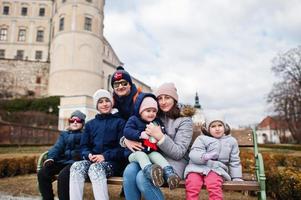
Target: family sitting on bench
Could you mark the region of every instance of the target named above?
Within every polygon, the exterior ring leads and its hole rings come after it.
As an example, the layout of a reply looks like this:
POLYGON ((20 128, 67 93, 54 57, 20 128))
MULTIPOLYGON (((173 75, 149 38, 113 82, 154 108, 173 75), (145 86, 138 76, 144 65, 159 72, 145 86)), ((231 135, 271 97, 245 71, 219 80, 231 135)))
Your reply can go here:
POLYGON ((58 180, 58 195, 60 199, 83 199, 83 189, 85 180, 89 177, 92 184, 94 199, 99 200, 108 200, 107 178, 111 176, 122 176, 125 199, 132 200, 140 200, 143 196, 144 200, 164 200, 164 195, 160 188, 165 182, 171 190, 177 188, 181 179, 186 179, 186 199, 197 199, 203 184, 205 184, 209 194, 209 199, 223 199, 222 192, 222 184, 224 180, 242 181, 242 175, 237 141, 230 135, 230 131, 223 118, 219 117, 207 119, 205 133, 197 138, 190 149, 193 132, 192 116, 194 112, 194 108, 188 107, 179 108, 178 103, 179 97, 174 83, 165 83, 158 87, 154 94, 144 93, 137 89, 130 76, 122 67, 118 67, 111 80, 111 84, 114 90, 112 95, 107 91, 102 89, 95 92, 93 99, 98 113, 95 118, 87 122, 83 130, 85 115, 79 111, 75 111, 78 115, 72 114, 69 121, 70 127, 79 124, 78 129, 62 133, 55 145, 49 150, 48 157, 38 174, 39 188, 43 199, 54 199, 51 183, 54 175, 66 171, 58 180), (70 139, 81 136, 80 146, 77 139, 70 139), (65 140, 61 139, 64 133, 65 140))

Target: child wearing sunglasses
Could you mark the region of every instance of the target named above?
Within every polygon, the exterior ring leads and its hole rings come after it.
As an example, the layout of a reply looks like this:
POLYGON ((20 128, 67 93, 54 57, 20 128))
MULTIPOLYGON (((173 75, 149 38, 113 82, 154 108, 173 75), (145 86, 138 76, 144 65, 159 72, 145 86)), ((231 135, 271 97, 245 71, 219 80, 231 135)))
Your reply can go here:
POLYGON ((163 133, 165 133, 164 129, 163 124, 159 118, 157 118, 158 104, 156 100, 156 96, 150 93, 140 93, 135 103, 134 110, 134 115, 129 118, 124 129, 124 134, 125 138, 129 140, 143 142, 144 150, 140 151, 136 151, 132 153, 128 148, 126 151, 126 155, 129 156, 129 162, 137 162, 140 166, 145 177, 149 179, 153 184, 154 186, 159 187, 163 185, 165 180, 168 184, 170 190, 175 189, 178 185, 180 181, 180 177, 175 173, 173 168, 163 156, 158 152, 159 150, 156 144, 157 142, 155 138, 148 135, 145 130, 147 125, 151 123, 161 127, 163 133))
POLYGON ((122 175, 123 170, 128 162, 124 156, 124 148, 120 146, 119 141, 123 134, 123 129, 126 122, 119 115, 117 109, 113 109, 113 102, 112 97, 108 91, 101 89, 94 93, 93 98, 95 107, 99 113, 95 117, 95 118, 86 123, 85 130, 81 142, 81 154, 84 160, 76 162, 73 164, 70 170, 70 200, 79 199, 83 199, 83 192, 85 179, 89 177, 92 184, 94 199, 109 200, 107 182, 107 177, 122 175))
POLYGON ((46 160, 44 161, 42 169, 37 173, 38 179, 38 183, 41 194, 43 199, 52 200, 54 199, 54 195, 52 185, 52 181, 54 176, 58 173, 58 193, 59 199, 65 200, 69 199, 69 174, 71 165, 76 161, 80 159, 80 142, 83 128, 86 116, 85 114, 78 110, 75 110, 71 115, 69 119, 69 126, 66 131, 62 131, 59 137, 53 147, 48 151, 48 155, 46 160))

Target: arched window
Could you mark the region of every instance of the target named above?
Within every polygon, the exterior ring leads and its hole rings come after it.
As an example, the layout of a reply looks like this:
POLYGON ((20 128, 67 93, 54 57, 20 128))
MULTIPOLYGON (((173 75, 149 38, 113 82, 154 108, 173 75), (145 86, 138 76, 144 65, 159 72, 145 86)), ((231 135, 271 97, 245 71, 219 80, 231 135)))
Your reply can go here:
POLYGON ((110 88, 111 80, 112 75, 110 74, 108 75, 107 84, 107 90, 110 91, 111 91, 111 86, 110 88))

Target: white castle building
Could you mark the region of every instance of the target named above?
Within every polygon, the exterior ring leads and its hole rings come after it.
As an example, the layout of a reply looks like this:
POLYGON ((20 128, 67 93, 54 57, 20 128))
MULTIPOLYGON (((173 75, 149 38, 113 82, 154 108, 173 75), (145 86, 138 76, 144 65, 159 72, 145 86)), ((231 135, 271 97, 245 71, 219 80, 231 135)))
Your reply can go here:
MULTIPOLYGON (((63 128, 66 119, 74 109, 80 109, 88 115, 88 118, 94 116, 95 110, 92 105, 92 101, 91 96, 97 89, 102 88, 111 90, 110 82, 111 76, 118 65, 123 65, 108 42, 103 35, 104 23, 104 0, 4 0, 0 0, 0 82, 0 98, 7 98, 23 96, 27 95, 36 97, 57 95, 62 96, 59 115, 60 119, 59 128, 63 128)), ((145 91, 151 91, 150 87, 137 79, 133 78, 133 82, 145 91)))

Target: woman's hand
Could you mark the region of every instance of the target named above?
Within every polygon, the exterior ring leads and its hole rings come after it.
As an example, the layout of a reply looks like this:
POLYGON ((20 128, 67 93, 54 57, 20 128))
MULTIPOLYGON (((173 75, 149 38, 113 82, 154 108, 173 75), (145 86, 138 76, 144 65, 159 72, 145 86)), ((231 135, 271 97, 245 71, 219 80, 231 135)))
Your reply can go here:
POLYGON ((129 140, 125 138, 124 141, 125 146, 133 152, 142 150, 145 148, 141 145, 143 144, 140 142, 129 140))
POLYGON ((162 132, 161 127, 152 123, 151 123, 147 125, 146 124, 146 128, 145 130, 147 134, 153 137, 158 141, 162 139, 164 135, 162 132))
POLYGON ((101 162, 105 160, 104 156, 100 154, 95 155, 89 154, 89 160, 92 162, 97 162, 95 163, 101 162))

